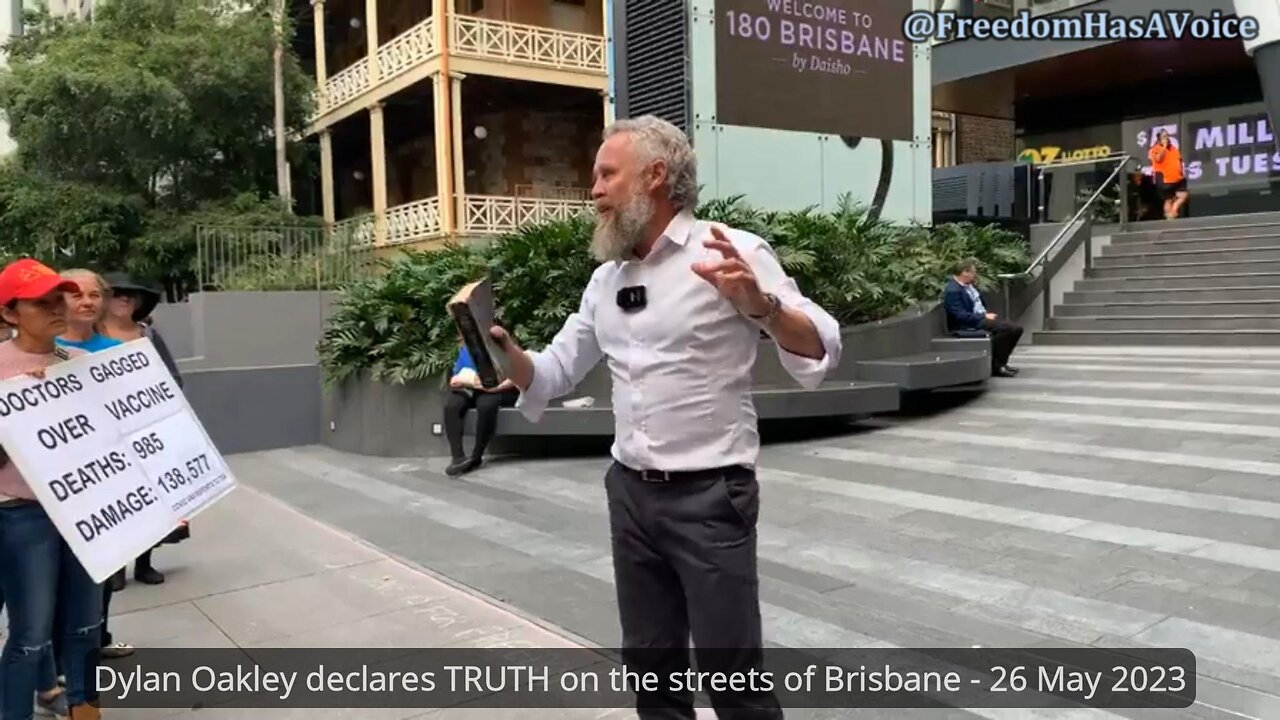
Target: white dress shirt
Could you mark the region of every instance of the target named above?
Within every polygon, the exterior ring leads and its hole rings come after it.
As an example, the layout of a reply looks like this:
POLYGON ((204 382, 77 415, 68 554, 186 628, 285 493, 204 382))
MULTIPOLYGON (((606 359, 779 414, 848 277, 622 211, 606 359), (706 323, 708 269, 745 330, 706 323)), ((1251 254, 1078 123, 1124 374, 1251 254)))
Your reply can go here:
MULTIPOLYGON (((755 466, 759 442, 751 388, 761 326, 748 318, 691 268, 696 262, 724 260, 721 253, 702 244, 711 237, 710 224, 683 213, 674 218, 645 260, 611 261, 598 266, 584 292, 580 306, 544 351, 532 354, 535 377, 516 405, 529 420, 537 421, 551 400, 569 393, 602 358, 607 358, 613 381, 612 408, 616 423, 612 457, 633 469, 665 471, 700 470, 732 465, 755 466), (617 305, 617 292, 624 287, 646 286, 647 307, 628 313, 617 305)), ((815 323, 827 354, 820 361, 795 355, 778 346, 781 364, 804 388, 815 388, 839 361, 841 345, 840 327, 833 317, 803 295, 781 267, 768 243, 751 233, 728 229, 725 234, 753 270, 762 289, 778 296, 784 306, 800 310, 815 323)))
POLYGON ((974 302, 974 311, 985 316, 986 310, 982 301, 980 292, 971 283, 965 285, 966 292, 974 302))

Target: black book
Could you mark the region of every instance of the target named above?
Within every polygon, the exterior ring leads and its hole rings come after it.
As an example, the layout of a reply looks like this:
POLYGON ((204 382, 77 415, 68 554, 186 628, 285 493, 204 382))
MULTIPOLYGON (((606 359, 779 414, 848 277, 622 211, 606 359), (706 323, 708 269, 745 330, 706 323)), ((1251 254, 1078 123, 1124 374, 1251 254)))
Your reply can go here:
POLYGON ((507 379, 504 352, 489 332, 494 323, 494 301, 492 287, 488 279, 470 283, 459 290, 447 304, 447 308, 455 323, 474 363, 482 385, 486 388, 495 388, 507 379))

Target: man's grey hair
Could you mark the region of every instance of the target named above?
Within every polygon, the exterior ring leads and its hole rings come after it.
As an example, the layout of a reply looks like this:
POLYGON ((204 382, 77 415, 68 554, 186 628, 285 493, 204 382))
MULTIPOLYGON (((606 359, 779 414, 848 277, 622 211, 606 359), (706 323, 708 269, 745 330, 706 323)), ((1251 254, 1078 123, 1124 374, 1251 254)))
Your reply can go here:
POLYGON ((651 115, 617 121, 604 130, 604 140, 623 132, 631 135, 641 156, 641 161, 646 164, 659 160, 664 161, 668 169, 667 186, 669 197, 678 210, 694 210, 698 201, 696 156, 685 133, 671 123, 651 115))

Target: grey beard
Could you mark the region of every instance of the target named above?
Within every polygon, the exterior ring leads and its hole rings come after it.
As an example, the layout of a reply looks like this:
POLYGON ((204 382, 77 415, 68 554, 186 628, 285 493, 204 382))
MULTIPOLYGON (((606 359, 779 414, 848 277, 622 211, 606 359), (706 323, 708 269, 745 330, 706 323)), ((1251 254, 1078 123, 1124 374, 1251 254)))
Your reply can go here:
POLYGON ((654 210, 652 201, 648 196, 641 194, 636 196, 624 207, 615 209, 611 217, 598 217, 592 240, 591 251, 594 257, 600 262, 625 260, 631 257, 635 248, 643 239, 648 223, 653 216, 654 210))

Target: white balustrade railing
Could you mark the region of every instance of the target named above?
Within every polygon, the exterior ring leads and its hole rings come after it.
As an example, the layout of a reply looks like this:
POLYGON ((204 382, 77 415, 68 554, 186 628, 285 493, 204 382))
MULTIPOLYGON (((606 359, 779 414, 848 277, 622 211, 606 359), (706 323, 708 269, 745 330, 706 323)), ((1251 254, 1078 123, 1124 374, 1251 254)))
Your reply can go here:
POLYGON ((318 94, 317 115, 322 115, 352 100, 370 89, 370 84, 368 60, 367 56, 362 58, 333 76, 329 77, 322 91, 318 94))
POLYGON ((463 226, 466 231, 483 234, 499 234, 513 231, 525 225, 555 220, 566 220, 586 212, 591 212, 593 205, 590 201, 500 196, 467 195, 464 199, 463 226))
POLYGON ((388 82, 411 70, 424 64, 438 52, 436 37, 436 25, 434 17, 430 17, 379 48, 377 56, 380 75, 380 83, 388 82))
MULTIPOLYGON (((554 68, 606 73, 605 40, 599 35, 571 32, 462 15, 449 15, 451 51, 460 56, 554 68)), ((329 77, 315 94, 316 119, 335 110, 358 97, 423 65, 440 53, 437 32, 437 19, 433 16, 419 23, 379 48, 376 56, 378 76, 376 84, 371 81, 368 56, 362 57, 350 66, 329 77)))
POLYGON ((605 39, 599 36, 461 15, 450 15, 450 50, 457 55, 565 69, 607 72, 605 57, 605 39))
POLYGON ((375 220, 373 215, 365 215, 337 222, 333 227, 333 244, 348 247, 360 247, 373 246, 375 239, 375 220))
POLYGON ((443 226, 441 218, 440 202, 438 197, 433 197, 393 207, 387 210, 387 244, 391 245, 408 243, 431 238, 441 234, 443 226))

